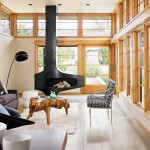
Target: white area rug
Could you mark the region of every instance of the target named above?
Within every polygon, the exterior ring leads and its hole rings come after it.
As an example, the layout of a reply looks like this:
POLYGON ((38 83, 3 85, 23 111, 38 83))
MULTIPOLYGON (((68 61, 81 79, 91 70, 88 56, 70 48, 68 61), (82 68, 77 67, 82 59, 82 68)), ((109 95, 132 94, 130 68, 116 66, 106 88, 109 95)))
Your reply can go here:
MULTIPOLYGON (((68 110, 68 115, 66 115, 65 110, 66 109, 61 109, 51 108, 50 119, 50 125, 47 125, 46 115, 44 111, 35 112, 31 118, 29 120, 33 121, 36 123, 32 125, 23 126, 15 129, 18 130, 42 130, 49 130, 64 129, 66 130, 68 134, 74 134, 76 130, 76 126, 77 116, 79 111, 78 110, 78 104, 76 103, 70 103, 70 108, 68 110)), ((29 112, 29 108, 26 108, 21 114, 22 118, 26 118, 29 112)))

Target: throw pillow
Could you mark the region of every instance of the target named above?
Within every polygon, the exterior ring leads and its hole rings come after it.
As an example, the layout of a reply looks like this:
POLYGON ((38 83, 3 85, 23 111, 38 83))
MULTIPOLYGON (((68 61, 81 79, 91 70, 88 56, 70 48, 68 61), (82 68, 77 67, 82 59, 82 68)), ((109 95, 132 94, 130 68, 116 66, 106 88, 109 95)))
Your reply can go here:
POLYGON ((5 94, 8 94, 8 91, 6 87, 5 83, 2 83, 2 85, 4 89, 5 94))
POLYGON ((0 104, 0 113, 7 115, 11 116, 10 115, 9 112, 0 104))
POLYGON ((1 82, 0 80, 0 95, 6 94, 5 93, 5 91, 1 82))

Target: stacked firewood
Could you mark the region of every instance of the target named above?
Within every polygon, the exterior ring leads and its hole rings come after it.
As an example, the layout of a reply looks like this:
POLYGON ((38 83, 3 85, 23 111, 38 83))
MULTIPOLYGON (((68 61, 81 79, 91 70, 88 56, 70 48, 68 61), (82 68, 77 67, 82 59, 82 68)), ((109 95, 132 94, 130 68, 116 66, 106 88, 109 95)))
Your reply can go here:
POLYGON ((72 86, 66 81, 62 81, 64 82, 60 82, 54 85, 53 87, 60 88, 68 88, 72 86))

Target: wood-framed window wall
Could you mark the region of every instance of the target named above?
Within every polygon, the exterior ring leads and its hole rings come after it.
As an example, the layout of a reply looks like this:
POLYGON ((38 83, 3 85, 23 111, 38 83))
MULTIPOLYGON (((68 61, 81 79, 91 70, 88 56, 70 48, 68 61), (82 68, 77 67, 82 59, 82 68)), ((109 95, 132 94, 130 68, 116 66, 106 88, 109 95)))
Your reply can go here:
POLYGON ((119 74, 120 82, 119 86, 123 88, 120 88, 125 92, 126 96, 129 96, 131 92, 131 85, 130 87, 131 81, 130 83, 131 79, 131 75, 130 74, 132 66, 132 63, 130 63, 132 54, 131 52, 130 45, 131 44, 130 41, 130 37, 131 36, 127 35, 125 36, 123 41, 120 41, 120 50, 123 52, 121 53, 120 51, 119 59, 120 59, 120 63, 123 63, 121 64, 123 65, 119 64, 120 68, 119 66, 120 72, 122 74, 119 74), (123 47, 122 45, 123 43, 123 47), (123 62, 122 60, 123 58, 123 62))
POLYGON ((112 31, 113 33, 117 33, 128 23, 132 21, 132 19, 134 19, 137 15, 141 14, 148 5, 148 1, 146 0, 122 0, 122 2, 121 0, 119 4, 118 2, 118 6, 115 9, 113 13, 114 15, 115 13, 116 18, 112 20, 116 22, 117 23, 111 23, 116 26, 112 28, 116 30, 114 31, 116 32, 112 31))
POLYGON ((123 3, 123 26, 127 25, 126 24, 127 13, 125 12, 127 11, 126 4, 126 0, 124 0, 123 3))
POLYGON ((119 20, 118 13, 118 9, 116 12, 116 34, 119 30, 119 20))
POLYGON ((16 37, 33 37, 35 36, 34 29, 35 31, 34 24, 34 16, 31 14, 17 14, 15 18, 16 18, 15 23, 16 27, 15 25, 15 33, 16 37))
MULTIPOLYGON (((78 20, 78 15, 76 14, 67 14, 69 15, 65 14, 58 14, 57 25, 57 33, 59 37, 63 37, 67 36, 71 37, 75 37, 79 36, 78 34, 78 30, 80 26, 77 24, 81 23, 79 19, 78 20)), ((82 19, 81 17, 80 19, 82 19)))
POLYGON ((138 13, 141 13, 144 9, 144 0, 138 0, 138 13))
POLYGON ((149 53, 150 47, 149 37, 150 39, 150 25, 149 21, 142 25, 141 27, 140 25, 133 33, 133 39, 132 37, 133 43, 133 61, 132 59, 133 65, 133 77, 132 79, 133 87, 132 93, 133 91, 133 102, 139 105, 142 109, 142 110, 146 112, 150 110, 150 98, 149 100, 150 94, 149 95, 150 88, 149 90, 150 84, 150 74, 150 59, 149 61, 150 55, 150 51, 149 53))
POLYGON ((0 32, 7 35, 11 35, 11 27, 12 29, 11 20, 12 22, 11 14, 13 14, 13 12, 9 9, 0 3, 0 32))
POLYGON ((95 16, 88 14, 83 14, 82 19, 82 25, 83 37, 96 37, 94 36, 101 37, 110 37, 111 35, 111 16, 106 14, 107 15, 103 14, 105 15, 93 15, 95 16))
POLYGON ((115 68, 116 72, 115 77, 116 75, 115 79, 116 77, 116 93, 118 96, 119 92, 119 52, 118 43, 116 43, 115 46, 115 68))
POLYGON ((124 80, 123 85, 125 93, 126 91, 126 96, 131 96, 131 76, 130 72, 133 72, 131 71, 132 69, 132 48, 131 50, 132 45, 131 47, 132 43, 130 33, 128 35, 127 33, 124 41, 123 44, 123 69, 124 67, 123 72, 123 78, 124 80))
POLYGON ((72 74, 79 74, 78 68, 79 64, 78 46, 76 45, 62 45, 57 47, 56 58, 56 65, 59 71, 60 70, 62 72, 72 74))
MULTIPOLYGON (((111 36, 111 20, 112 15, 110 13, 102 14, 76 14, 72 13, 74 14, 58 14, 57 21, 57 36, 62 38, 65 37, 84 37, 89 38, 93 37, 98 38, 110 38, 111 36)), ((14 27, 15 28, 11 29, 15 31, 15 37, 29 37, 27 38, 33 37, 31 38, 36 37, 36 38, 41 37, 45 37, 45 14, 39 14, 33 13, 35 14, 15 14, 14 21, 14 27)))
POLYGON ((133 17, 132 10, 132 0, 128 0, 128 9, 129 13, 128 11, 129 19, 129 23, 132 19, 132 15, 133 17))
POLYGON ((137 80, 139 80, 138 84, 139 90, 139 103, 143 105, 144 105, 144 81, 145 83, 144 78, 145 80, 144 71, 144 31, 140 31, 139 33, 138 31, 138 72, 139 76, 138 74, 139 79, 137 80))
POLYGON ((37 36, 40 37, 44 37, 46 32, 45 31, 46 25, 45 16, 46 15, 42 14, 37 16, 38 20, 38 26, 37 31, 38 29, 37 33, 37 36))
POLYGON ((130 35, 126 37, 128 38, 127 41, 128 41, 127 48, 128 46, 127 51, 128 49, 127 56, 127 61, 128 65, 127 70, 128 75, 127 88, 127 95, 130 95, 131 97, 131 99, 133 99, 133 95, 132 88, 133 84, 132 86, 133 82, 132 77, 132 71, 133 67, 132 62, 132 55, 133 51, 132 46, 132 36, 130 33, 130 35))
MULTIPOLYGON (((150 24, 149 25, 145 27, 146 33, 145 34, 145 38, 147 41, 145 45, 145 50, 147 50, 146 55, 147 53, 147 68, 148 68, 145 73, 147 75, 146 78, 146 82, 147 80, 148 81, 148 85, 147 82, 145 84, 146 88, 147 88, 146 93, 150 93, 150 24)), ((149 110, 150 112, 150 94, 146 97, 146 99, 145 110, 149 110)))
POLYGON ((127 42, 125 38, 123 41, 123 91, 127 92, 127 42))

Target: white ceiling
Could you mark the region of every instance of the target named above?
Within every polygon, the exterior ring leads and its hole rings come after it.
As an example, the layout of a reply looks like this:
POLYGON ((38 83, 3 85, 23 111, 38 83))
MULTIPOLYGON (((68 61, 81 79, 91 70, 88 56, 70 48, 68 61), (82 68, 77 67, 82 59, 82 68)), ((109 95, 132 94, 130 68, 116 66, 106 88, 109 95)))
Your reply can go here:
POLYGON ((58 13, 111 13, 114 9, 116 5, 118 0, 0 0, 1 3, 16 13, 45 13, 45 6, 48 5, 57 5, 58 7, 58 13), (86 4, 90 4, 90 6, 86 6, 86 4), (32 6, 27 5, 29 4, 32 4, 32 6), (58 6, 58 4, 61 4, 61 6, 58 6))

